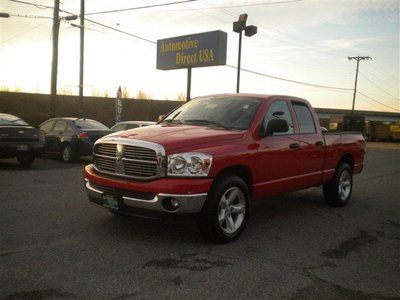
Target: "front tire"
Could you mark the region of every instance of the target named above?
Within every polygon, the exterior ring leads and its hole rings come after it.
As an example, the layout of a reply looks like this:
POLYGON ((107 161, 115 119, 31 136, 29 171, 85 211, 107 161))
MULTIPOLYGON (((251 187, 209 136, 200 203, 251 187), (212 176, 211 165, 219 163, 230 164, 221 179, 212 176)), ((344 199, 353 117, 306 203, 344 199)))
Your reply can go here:
POLYGON ((34 153, 30 152, 25 153, 25 152, 23 153, 18 153, 17 155, 17 159, 19 163, 23 166, 27 166, 31 165, 34 161, 35 157, 34 153))
POLYGON ((75 157, 71 146, 70 145, 66 145, 62 148, 61 157, 62 161, 66 163, 69 163, 74 161, 75 159, 75 157))
POLYGON ((232 242, 238 238, 246 225, 249 213, 249 190, 246 183, 239 177, 235 176, 228 176, 215 182, 208 196, 202 211, 198 219, 198 226, 200 231, 206 238, 215 242, 224 243, 232 242))
POLYGON ((345 206, 349 201, 351 196, 353 184, 352 172, 352 168, 346 163, 341 163, 337 168, 334 176, 330 183, 323 186, 324 197, 328 205, 335 207, 345 206))

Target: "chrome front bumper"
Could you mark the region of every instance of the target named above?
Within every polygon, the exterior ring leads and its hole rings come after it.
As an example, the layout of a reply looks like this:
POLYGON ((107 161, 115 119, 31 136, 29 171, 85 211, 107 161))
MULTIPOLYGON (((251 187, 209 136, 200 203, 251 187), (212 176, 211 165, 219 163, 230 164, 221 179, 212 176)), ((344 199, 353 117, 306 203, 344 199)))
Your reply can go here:
MULTIPOLYGON (((207 197, 207 193, 195 194, 165 194, 161 193, 157 194, 151 199, 144 199, 128 196, 122 191, 118 190, 114 195, 120 199, 121 205, 121 212, 124 213, 123 207, 129 208, 174 214, 191 214, 200 212, 207 197), (166 199, 172 199, 170 198, 176 199, 179 203, 179 207, 174 210, 167 210, 163 204, 166 199)), ((115 193, 111 193, 104 188, 104 189, 100 186, 91 184, 89 180, 85 179, 85 188, 91 202, 102 206, 103 196, 106 195, 112 195, 115 193)))

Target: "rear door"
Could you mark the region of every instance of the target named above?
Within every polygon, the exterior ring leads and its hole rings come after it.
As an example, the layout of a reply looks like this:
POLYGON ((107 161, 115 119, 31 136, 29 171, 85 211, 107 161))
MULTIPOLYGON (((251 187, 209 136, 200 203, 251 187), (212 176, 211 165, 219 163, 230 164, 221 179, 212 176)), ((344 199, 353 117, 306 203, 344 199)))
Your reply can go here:
POLYGON ((287 120, 289 127, 287 132, 264 137, 260 142, 258 158, 258 174, 259 182, 256 184, 261 196, 268 196, 282 193, 297 189, 296 181, 298 176, 301 175, 300 166, 300 160, 297 135, 294 124, 293 118, 288 104, 286 100, 274 100, 269 107, 264 118, 264 124, 275 118, 287 120))
POLYGON ((299 143, 300 147, 298 153, 300 160, 300 166, 302 175, 299 179, 304 187, 308 187, 318 185, 321 183, 323 170, 325 151, 325 145, 320 126, 317 122, 316 115, 307 103, 299 101, 292 101, 291 104, 297 121, 299 134, 298 135, 299 143))
POLYGON ((53 128, 52 132, 53 138, 54 136, 53 142, 51 146, 51 151, 54 152, 61 152, 62 148, 62 143, 67 126, 67 122, 65 120, 59 119, 61 120, 57 120, 56 123, 53 128))
POLYGON ((50 152, 53 144, 54 144, 55 137, 52 131, 55 123, 57 121, 53 120, 49 120, 41 125, 40 128, 44 133, 45 135, 45 140, 44 151, 46 152, 50 152))

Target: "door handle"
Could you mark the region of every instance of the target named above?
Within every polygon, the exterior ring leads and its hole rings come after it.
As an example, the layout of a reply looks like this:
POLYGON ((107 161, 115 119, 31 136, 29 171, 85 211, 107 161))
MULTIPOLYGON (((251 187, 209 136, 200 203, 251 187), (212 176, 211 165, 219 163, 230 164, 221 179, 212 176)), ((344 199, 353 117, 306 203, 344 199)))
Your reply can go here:
POLYGON ((295 149, 300 148, 300 144, 298 143, 293 143, 288 146, 292 149, 295 149))
POLYGON ((317 146, 323 146, 324 145, 323 141, 318 141, 314 144, 317 146))

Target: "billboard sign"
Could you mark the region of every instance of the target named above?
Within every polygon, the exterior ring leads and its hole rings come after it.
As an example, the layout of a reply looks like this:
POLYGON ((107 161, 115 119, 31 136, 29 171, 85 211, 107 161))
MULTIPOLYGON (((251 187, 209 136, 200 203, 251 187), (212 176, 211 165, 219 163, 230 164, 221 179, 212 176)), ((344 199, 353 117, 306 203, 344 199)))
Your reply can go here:
POLYGON ((157 69, 164 70, 181 69, 181 68, 213 66, 226 64, 227 40, 227 33, 219 30, 209 32, 162 39, 157 41, 157 69))

